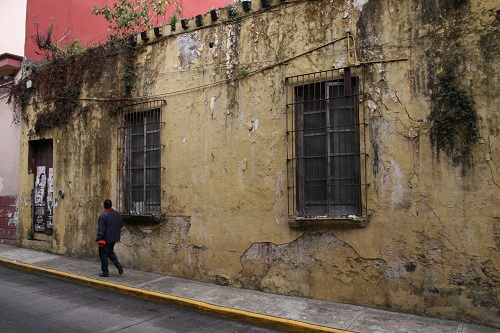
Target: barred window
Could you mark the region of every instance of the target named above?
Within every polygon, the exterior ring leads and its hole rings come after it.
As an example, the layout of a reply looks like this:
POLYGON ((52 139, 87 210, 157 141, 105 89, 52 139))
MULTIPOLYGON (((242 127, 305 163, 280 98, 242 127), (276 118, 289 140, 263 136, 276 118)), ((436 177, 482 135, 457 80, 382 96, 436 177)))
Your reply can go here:
POLYGON ((346 67, 341 74, 339 70, 329 71, 297 76, 287 78, 287 84, 291 95, 287 102, 288 132, 289 145, 288 154, 288 179, 289 215, 300 217, 342 217, 352 215, 359 216, 363 214, 360 139, 360 126, 358 100, 358 77, 351 77, 350 69, 346 67))
POLYGON ((128 106, 122 109, 118 136, 119 140, 118 149, 118 178, 117 191, 118 199, 117 208, 120 212, 130 214, 148 214, 159 215, 161 211, 161 128, 162 124, 161 117, 161 107, 164 101, 155 101, 128 106))

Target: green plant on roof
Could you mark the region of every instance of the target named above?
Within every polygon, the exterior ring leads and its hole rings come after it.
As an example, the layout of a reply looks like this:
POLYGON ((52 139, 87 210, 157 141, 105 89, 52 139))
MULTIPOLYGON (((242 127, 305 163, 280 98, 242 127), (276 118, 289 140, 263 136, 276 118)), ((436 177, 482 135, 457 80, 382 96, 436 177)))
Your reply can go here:
POLYGON ((103 16, 105 20, 109 23, 109 28, 113 29, 114 33, 110 35, 110 39, 113 39, 151 29, 156 26, 165 24, 167 8, 175 6, 174 12, 179 14, 183 11, 176 0, 119 0, 111 6, 107 5, 99 6, 95 5, 91 8, 94 16, 103 16))
POLYGON ((169 23, 173 30, 174 28, 175 30, 175 26, 178 20, 177 16, 175 14, 171 16, 170 15, 169 23))
POLYGON ((85 49, 81 44, 81 40, 77 39, 67 42, 63 40, 56 42, 53 39, 53 34, 54 22, 52 21, 46 31, 44 32, 39 31, 39 23, 35 23, 36 29, 36 34, 30 37, 39 50, 34 52, 40 55, 43 53, 46 59, 67 58, 80 53, 85 49))
POLYGON ((233 5, 231 6, 230 7, 229 12, 230 16, 236 16, 238 12, 238 10, 236 6, 237 5, 233 5))

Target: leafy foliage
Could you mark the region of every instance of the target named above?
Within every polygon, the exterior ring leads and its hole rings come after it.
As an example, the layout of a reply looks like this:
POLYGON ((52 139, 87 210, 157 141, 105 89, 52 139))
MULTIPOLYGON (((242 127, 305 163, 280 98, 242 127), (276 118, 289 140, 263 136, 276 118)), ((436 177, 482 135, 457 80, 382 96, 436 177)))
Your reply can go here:
POLYGON ((172 15, 171 17, 170 15, 169 23, 171 27, 171 28, 173 32, 176 28, 176 24, 178 21, 178 19, 176 15, 172 15))
POLYGON ((238 14, 238 10, 236 6, 237 5, 231 5, 229 9, 229 15, 232 16, 236 16, 238 14))
POLYGON ((171 6, 176 6, 174 12, 180 14, 182 11, 176 0, 119 0, 111 6, 105 5, 100 7, 95 4, 92 8, 94 16, 103 16, 109 24, 109 28, 116 32, 110 35, 111 40, 117 38, 131 34, 138 33, 166 23, 166 18, 167 8, 171 6))

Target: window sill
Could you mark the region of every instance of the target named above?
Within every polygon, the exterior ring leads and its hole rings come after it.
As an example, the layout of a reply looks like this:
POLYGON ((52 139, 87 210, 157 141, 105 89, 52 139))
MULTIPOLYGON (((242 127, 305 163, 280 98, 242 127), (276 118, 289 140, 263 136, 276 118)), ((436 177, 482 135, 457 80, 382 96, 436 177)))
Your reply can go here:
POLYGON ((293 217, 288 219, 289 227, 294 228, 348 228, 363 228, 367 226, 369 222, 369 216, 362 216, 358 217, 293 217))
POLYGON ((122 219, 124 223, 133 224, 158 224, 162 222, 161 216, 157 215, 151 215, 129 214, 122 214, 122 219))

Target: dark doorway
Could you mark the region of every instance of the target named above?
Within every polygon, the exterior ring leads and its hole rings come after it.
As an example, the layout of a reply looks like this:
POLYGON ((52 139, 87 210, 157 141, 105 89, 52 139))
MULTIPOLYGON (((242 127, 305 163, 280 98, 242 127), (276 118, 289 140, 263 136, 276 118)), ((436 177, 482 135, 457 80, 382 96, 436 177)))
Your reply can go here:
POLYGON ((29 160, 29 173, 35 175, 34 187, 32 192, 33 224, 33 231, 37 233, 43 233, 51 235, 53 232, 53 181, 54 177, 53 160, 53 144, 52 140, 38 140, 34 141, 30 141, 29 160))

